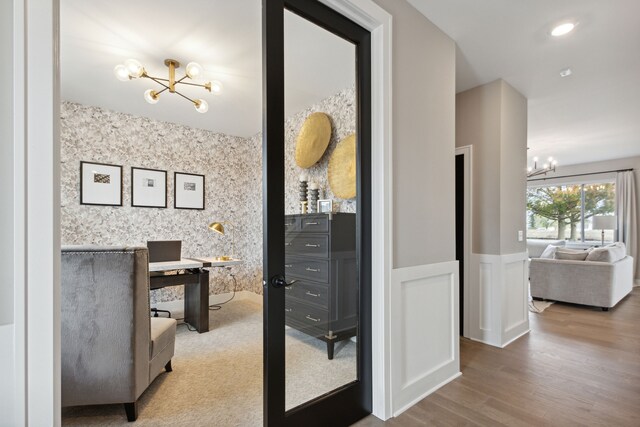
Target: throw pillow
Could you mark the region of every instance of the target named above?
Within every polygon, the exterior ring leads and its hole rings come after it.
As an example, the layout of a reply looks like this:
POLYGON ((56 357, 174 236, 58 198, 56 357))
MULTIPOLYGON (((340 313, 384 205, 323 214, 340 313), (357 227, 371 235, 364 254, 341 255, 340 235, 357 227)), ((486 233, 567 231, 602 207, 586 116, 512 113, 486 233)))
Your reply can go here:
POLYGON ((557 249, 555 253, 555 259, 563 260, 567 260, 584 261, 587 257, 591 251, 574 250, 566 249, 557 249))
POLYGON ((588 261, 600 262, 613 263, 618 261, 622 259, 626 256, 626 248, 623 242, 616 242, 618 243, 611 244, 604 247, 593 249, 586 259, 588 261))
POLYGON ((559 246, 556 246, 552 244, 549 244, 544 250, 540 256, 539 258, 554 259, 556 251, 557 250, 559 246))

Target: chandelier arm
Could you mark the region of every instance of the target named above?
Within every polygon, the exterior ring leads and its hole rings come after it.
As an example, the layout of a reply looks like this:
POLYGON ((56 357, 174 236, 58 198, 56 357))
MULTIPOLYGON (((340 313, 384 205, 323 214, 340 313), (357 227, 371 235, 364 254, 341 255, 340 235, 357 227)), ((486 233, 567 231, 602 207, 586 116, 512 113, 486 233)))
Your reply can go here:
POLYGON ((170 88, 166 87, 165 88, 158 92, 156 92, 156 95, 159 95, 165 91, 166 91, 170 88))
POLYGON ((203 84, 189 83, 191 82, 176 81, 176 83, 178 83, 188 85, 194 86, 201 87, 205 88, 206 86, 203 84))
POLYGON ((159 79, 154 77, 148 76, 146 76, 150 79, 154 81, 162 86, 166 89, 169 89, 169 86, 165 85, 161 80, 168 81, 164 79, 159 79))
POLYGON ((173 92, 176 94, 177 94, 190 101, 190 102, 195 104, 196 102, 190 98, 184 95, 177 91, 173 92))

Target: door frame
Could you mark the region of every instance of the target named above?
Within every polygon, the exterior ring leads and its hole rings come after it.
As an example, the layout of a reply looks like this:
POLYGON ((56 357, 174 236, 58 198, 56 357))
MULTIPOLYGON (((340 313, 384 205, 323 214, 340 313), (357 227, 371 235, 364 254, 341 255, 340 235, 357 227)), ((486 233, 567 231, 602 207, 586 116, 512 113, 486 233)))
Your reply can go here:
POLYGON ((463 155, 464 162, 463 166, 464 170, 464 204, 464 212, 463 225, 464 229, 463 244, 463 295, 460 297, 464 300, 463 311, 463 329, 464 337, 469 337, 470 319, 470 306, 472 302, 470 299, 470 291, 469 276, 472 246, 472 236, 473 224, 472 220, 473 200, 473 145, 466 145, 468 146, 456 147, 455 151, 455 155, 463 155))
MULTIPOLYGON (((15 125, 14 144, 16 159, 14 199, 15 203, 16 257, 14 272, 14 336, 6 341, 3 335, 0 344, 12 350, 16 392, 9 394, 7 403, 17 409, 16 420, 19 425, 60 425, 60 291, 59 268, 60 230, 59 183, 60 161, 58 128, 60 95, 59 50, 59 0, 14 0, 14 55, 15 125), (26 186, 27 182, 51 182, 49 186, 26 186), (26 200, 35 200, 36 204, 27 204, 26 200), (34 318, 29 323, 28 315, 34 318)), ((373 415, 384 420, 392 416, 389 309, 391 258, 393 252, 392 209, 392 16, 372 0, 320 0, 327 5, 371 32, 371 48, 372 136, 371 140, 372 194, 372 348, 373 415)))
POLYGON ((266 108, 263 112, 263 226, 264 354, 264 425, 287 426, 312 425, 338 425, 354 423, 372 412, 371 355, 371 116, 371 36, 370 32, 319 1, 300 0, 263 0, 263 104, 266 108), (357 174, 357 208, 355 238, 359 282, 357 352, 357 378, 290 410, 286 410, 285 288, 285 221, 284 197, 285 179, 285 119, 284 16, 287 11, 326 31, 334 34, 355 47, 356 96, 357 174))

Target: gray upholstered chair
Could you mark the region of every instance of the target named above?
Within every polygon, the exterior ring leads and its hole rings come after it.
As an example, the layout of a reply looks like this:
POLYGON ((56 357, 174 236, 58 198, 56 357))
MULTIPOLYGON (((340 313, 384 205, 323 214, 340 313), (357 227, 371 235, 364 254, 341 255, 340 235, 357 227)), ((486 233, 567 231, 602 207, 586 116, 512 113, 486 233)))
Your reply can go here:
POLYGON ((128 421, 134 421, 137 417, 137 400, 154 379, 165 369, 171 372, 171 359, 174 354, 176 323, 174 319, 150 317, 149 296, 148 252, 146 247, 63 246, 62 251, 61 268, 62 406, 124 403, 128 421))

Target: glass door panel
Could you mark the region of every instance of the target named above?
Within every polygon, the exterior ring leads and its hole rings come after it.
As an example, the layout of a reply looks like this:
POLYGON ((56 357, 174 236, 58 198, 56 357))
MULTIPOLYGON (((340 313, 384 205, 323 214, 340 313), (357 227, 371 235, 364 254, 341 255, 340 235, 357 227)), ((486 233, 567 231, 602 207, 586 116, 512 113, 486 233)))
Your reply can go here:
POLYGON ((357 380, 357 340, 359 283, 356 259, 356 104, 355 76, 356 72, 356 49, 352 43, 289 11, 284 11, 285 110, 285 276, 291 284, 285 287, 285 401, 287 410, 357 380))

